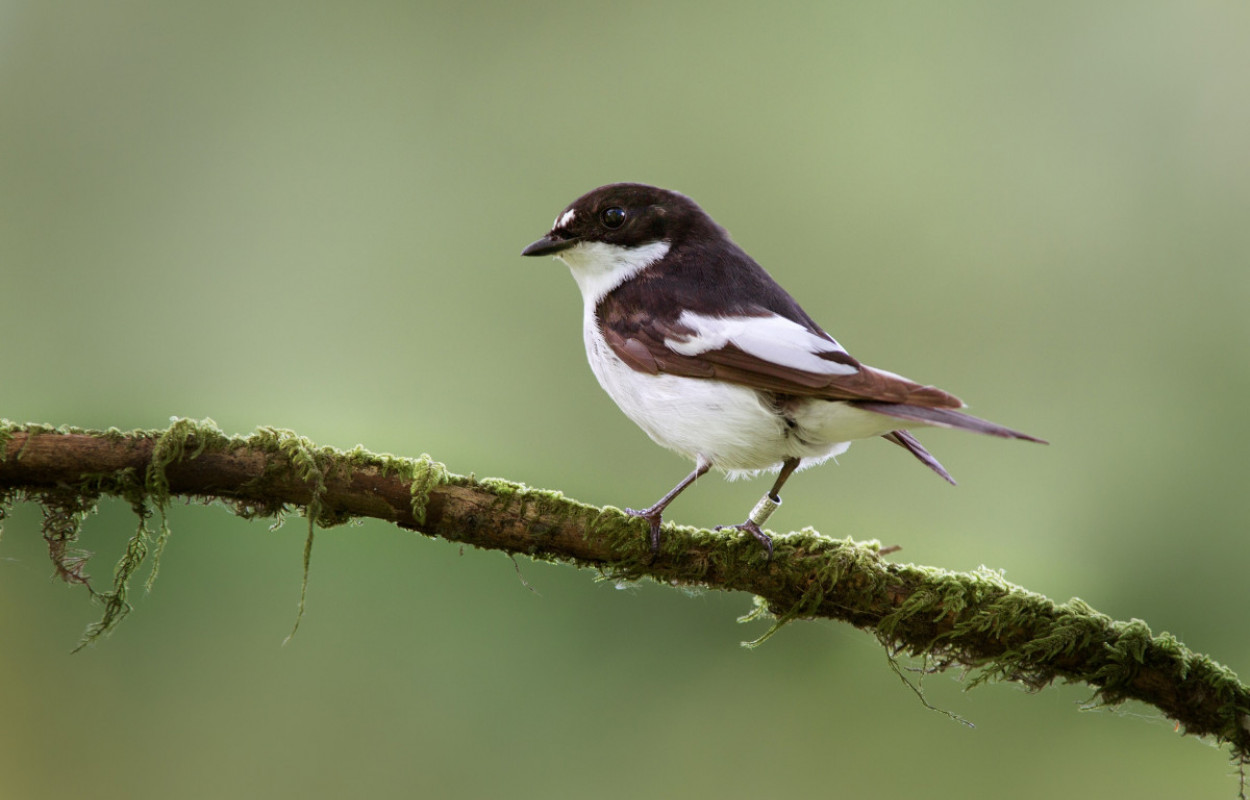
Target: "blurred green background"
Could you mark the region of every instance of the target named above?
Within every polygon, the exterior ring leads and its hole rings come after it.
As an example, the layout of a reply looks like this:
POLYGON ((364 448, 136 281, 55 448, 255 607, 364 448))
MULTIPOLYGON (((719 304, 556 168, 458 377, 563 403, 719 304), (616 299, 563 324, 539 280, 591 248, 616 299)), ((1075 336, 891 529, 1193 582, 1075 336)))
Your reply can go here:
MULTIPOLYGON (((594 503, 649 504, 690 468, 633 428, 596 386, 582 355, 580 298, 563 265, 518 257, 574 196, 612 180, 655 182, 693 195, 860 359, 954 391, 989 418, 1050 439, 1049 449, 936 430, 921 437, 961 482, 954 490, 886 442, 862 442, 833 465, 795 477, 773 525, 904 544, 904 559, 966 571, 984 563, 1057 600, 1077 595, 1117 618, 1137 617, 1248 673, 1250 375, 1250 4, 1236 2, 994 3, 68 3, 0 2, 0 417, 93 427, 165 427, 171 415, 214 418, 228 433, 287 426, 321 444, 436 457, 458 472, 506 476, 594 503)), ((796 623, 756 652, 738 647, 766 627, 736 624, 750 597, 595 582, 591 573, 524 562, 505 558, 367 523, 318 537, 304 626, 284 648, 300 587, 301 523, 273 532, 210 507, 177 507, 159 582, 113 638, 73 657, 68 653, 98 610, 81 591, 52 582, 33 507, 15 512, 0 547, 0 797, 141 798, 405 796, 518 797, 1233 797, 1237 784, 1224 754, 1140 706, 1081 713, 1085 687, 1055 687, 1035 696, 1003 684, 965 694, 955 675, 927 679, 928 699, 977 723, 972 731, 921 707, 869 636, 836 623, 796 623)), ((707 480, 673 506, 673 519, 702 526, 739 520, 765 487, 707 480)), ((96 579, 106 580, 134 520, 114 503, 86 526, 96 579)))

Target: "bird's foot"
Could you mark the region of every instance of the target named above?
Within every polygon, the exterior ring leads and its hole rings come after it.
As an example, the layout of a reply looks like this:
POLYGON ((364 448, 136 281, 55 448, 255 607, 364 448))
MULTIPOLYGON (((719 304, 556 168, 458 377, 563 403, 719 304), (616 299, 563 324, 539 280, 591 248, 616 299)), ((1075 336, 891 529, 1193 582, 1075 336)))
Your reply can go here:
POLYGON ((658 554, 660 539, 660 530, 662 519, 662 508, 653 507, 642 510, 637 510, 630 508, 625 508, 625 513, 631 516, 641 518, 647 520, 650 526, 650 542, 653 559, 658 554))
POLYGON ((752 520, 749 519, 741 524, 726 526, 717 526, 715 530, 734 529, 749 532, 753 537, 763 545, 767 552, 767 560, 771 561, 773 554, 773 543, 771 537, 762 531, 759 525, 752 520))

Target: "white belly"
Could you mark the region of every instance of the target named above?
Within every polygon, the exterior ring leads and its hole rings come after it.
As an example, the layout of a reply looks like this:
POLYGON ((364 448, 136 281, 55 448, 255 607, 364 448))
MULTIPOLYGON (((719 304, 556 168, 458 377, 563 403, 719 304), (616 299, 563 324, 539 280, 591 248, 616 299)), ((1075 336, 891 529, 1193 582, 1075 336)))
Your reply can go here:
POLYGON ((625 413, 657 443, 696 461, 703 460, 734 475, 778 468, 785 459, 801 458, 803 467, 815 465, 847 450, 851 440, 879 436, 904 425, 899 421, 837 401, 811 400, 790 411, 792 424, 774 410, 756 390, 722 382, 662 374, 652 375, 635 371, 619 359, 602 338, 592 312, 586 315, 584 335, 589 363, 601 386, 625 413))

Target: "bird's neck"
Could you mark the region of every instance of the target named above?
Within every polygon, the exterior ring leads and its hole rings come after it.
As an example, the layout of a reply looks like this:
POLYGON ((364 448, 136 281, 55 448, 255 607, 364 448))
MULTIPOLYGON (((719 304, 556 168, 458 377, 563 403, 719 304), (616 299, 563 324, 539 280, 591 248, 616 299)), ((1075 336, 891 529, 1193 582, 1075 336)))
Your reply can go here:
POLYGON ((578 285, 587 308, 592 310, 604 296, 666 255, 671 247, 668 241, 658 241, 635 247, 628 247, 600 242, 583 242, 559 253, 557 257, 568 265, 578 285))

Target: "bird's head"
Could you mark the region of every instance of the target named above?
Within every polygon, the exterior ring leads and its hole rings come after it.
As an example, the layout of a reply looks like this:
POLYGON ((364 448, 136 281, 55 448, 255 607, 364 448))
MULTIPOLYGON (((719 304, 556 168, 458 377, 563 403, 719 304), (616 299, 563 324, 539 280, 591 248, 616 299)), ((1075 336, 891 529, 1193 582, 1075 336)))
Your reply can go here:
POLYGON ((568 264, 587 299, 596 301, 614 287, 662 258, 672 249, 701 236, 720 239, 724 234, 717 224, 691 199, 677 192, 638 183, 618 183, 599 187, 578 198, 561 212, 546 235, 527 246, 521 253, 525 256, 551 255, 568 264))

